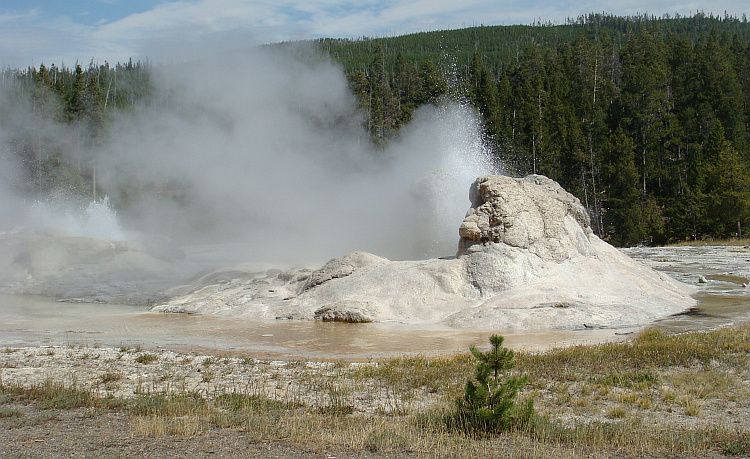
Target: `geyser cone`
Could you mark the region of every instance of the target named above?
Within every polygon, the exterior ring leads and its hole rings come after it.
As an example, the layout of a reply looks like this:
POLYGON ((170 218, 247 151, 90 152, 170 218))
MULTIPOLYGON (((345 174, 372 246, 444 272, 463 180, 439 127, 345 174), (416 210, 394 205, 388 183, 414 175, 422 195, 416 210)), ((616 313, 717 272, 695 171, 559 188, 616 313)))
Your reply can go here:
POLYGON ((472 206, 461 228, 461 249, 457 258, 414 261, 391 261, 368 254, 354 253, 330 261, 317 271, 293 270, 276 275, 264 276, 220 290, 196 284, 191 294, 177 297, 154 309, 161 311, 312 320, 387 321, 421 324, 443 324, 476 329, 576 329, 637 326, 695 306, 691 288, 632 260, 601 240, 591 231, 586 213, 578 200, 549 178, 538 176, 516 179, 500 176, 484 176, 472 185, 472 206))

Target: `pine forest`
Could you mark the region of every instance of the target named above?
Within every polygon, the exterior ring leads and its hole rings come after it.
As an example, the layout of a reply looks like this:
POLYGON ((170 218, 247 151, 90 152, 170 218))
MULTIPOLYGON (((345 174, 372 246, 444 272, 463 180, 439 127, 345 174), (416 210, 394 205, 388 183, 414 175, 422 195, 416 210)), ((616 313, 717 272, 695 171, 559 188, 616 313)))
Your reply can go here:
MULTIPOLYGON (((322 39, 311 42, 322 58, 339 62, 359 103, 371 142, 378 147, 392 142, 422 104, 436 104, 448 98, 473 106, 481 116, 484 139, 495 158, 513 175, 544 174, 578 197, 589 211, 593 232, 614 245, 659 244, 697 239, 746 237, 750 229, 750 26, 745 18, 696 15, 689 17, 619 17, 593 13, 560 25, 540 23, 528 26, 484 26, 395 37, 347 39, 322 39)), ((119 112, 131 110, 152 98, 151 62, 132 62, 100 65, 93 61, 88 65, 36 67, 1 70, 4 100, 27 103, 33 116, 44 117, 77 130, 79 143, 93 145, 111 135, 119 112)), ((5 133, 3 152, 22 159, 26 180, 20 186, 32 193, 49 193, 62 186, 84 196, 96 195, 96 168, 86 159, 72 153, 73 147, 55 142, 54 133, 36 131, 34 122, 20 123, 7 108, 0 107, 0 122, 5 133)), ((277 43, 264 47, 289 48, 290 43, 277 43)))

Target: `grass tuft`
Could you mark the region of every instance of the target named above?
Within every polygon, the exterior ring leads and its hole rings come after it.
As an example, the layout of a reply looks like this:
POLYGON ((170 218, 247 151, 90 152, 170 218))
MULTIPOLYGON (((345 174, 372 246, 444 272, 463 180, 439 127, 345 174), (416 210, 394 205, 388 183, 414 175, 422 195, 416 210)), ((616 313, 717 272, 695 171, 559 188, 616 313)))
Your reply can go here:
POLYGON ((44 383, 30 386, 28 388, 16 385, 2 386, 2 392, 10 394, 15 400, 37 404, 41 409, 68 409, 94 406, 94 398, 90 389, 79 389, 75 384, 67 385, 47 379, 44 383))
POLYGON ((147 353, 143 353, 136 357, 135 361, 138 363, 145 364, 149 364, 154 362, 158 360, 158 356, 154 354, 147 353))

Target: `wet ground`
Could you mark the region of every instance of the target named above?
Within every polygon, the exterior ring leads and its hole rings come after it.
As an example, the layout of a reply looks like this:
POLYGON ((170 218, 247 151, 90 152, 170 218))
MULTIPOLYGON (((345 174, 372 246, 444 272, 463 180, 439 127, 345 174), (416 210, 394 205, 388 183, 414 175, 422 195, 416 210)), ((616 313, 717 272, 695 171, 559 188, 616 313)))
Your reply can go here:
MULTIPOLYGON (((47 297, 0 295, 0 346, 41 345, 84 345, 161 347, 184 351, 237 353, 279 358, 340 358, 361 360, 413 353, 430 355, 463 352, 472 344, 484 344, 491 333, 460 330, 443 327, 422 327, 390 323, 355 324, 277 321, 267 322, 239 319, 150 313, 147 307, 126 305, 58 302, 47 297)), ((750 320, 750 247, 707 246, 703 247, 636 248, 624 250, 631 256, 682 281, 699 286, 697 307, 682 314, 661 320, 651 326, 670 332, 706 329, 750 320)), ((635 329, 554 331, 536 333, 502 332, 509 347, 537 350, 573 344, 626 339, 635 329)))
POLYGON ((664 331, 677 332, 707 329, 730 324, 750 321, 750 247, 742 246, 707 246, 687 247, 631 248, 622 251, 634 258, 685 283, 696 285, 699 289, 695 296, 699 302, 696 307, 684 313, 667 318, 657 322, 653 326, 664 331))
MULTIPOLYGON (((7 296, 0 296, 0 309, 3 319, 0 329, 0 346, 41 345, 84 345, 162 347, 176 350, 211 351, 217 350, 273 357, 342 358, 365 359, 412 353, 431 355, 465 351, 472 344, 483 344, 491 333, 460 330, 437 326, 422 327, 392 323, 373 323, 355 324, 299 321, 259 321, 192 315, 150 313, 147 308, 123 305, 57 302, 48 298, 35 296, 7 296)), ((629 330, 612 331, 607 329, 575 332, 505 333, 507 345, 518 348, 544 349, 548 347, 624 336, 629 330)))

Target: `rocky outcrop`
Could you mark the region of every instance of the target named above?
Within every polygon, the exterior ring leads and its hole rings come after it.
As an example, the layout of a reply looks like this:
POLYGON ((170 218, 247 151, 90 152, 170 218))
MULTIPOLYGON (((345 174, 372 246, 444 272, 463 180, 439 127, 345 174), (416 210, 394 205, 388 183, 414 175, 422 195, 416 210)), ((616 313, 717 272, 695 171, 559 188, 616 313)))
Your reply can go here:
POLYGON ((521 179, 516 179, 504 176, 484 176, 477 179, 470 188, 471 207, 459 229, 459 256, 485 249, 490 244, 501 244, 525 250, 545 260, 563 261, 578 255, 591 256, 592 250, 589 239, 593 234, 589 224, 589 216, 580 201, 551 179, 538 175, 531 175, 521 179), (483 246, 477 250, 478 243, 483 246))
POLYGON ((550 273, 543 274, 566 260, 581 259, 596 255, 592 243, 596 239, 590 227, 589 216, 580 201, 551 179, 538 175, 532 175, 519 179, 502 176, 484 176, 477 179, 471 187, 469 196, 472 205, 459 229, 460 242, 457 256, 465 258, 467 280, 485 296, 505 291, 520 284, 527 283, 540 276, 549 277, 550 273))
POLYGON ((334 279, 342 278, 350 275, 356 270, 360 268, 385 263, 389 261, 385 258, 364 252, 353 252, 342 257, 333 259, 329 261, 321 268, 312 272, 302 288, 301 292, 303 292, 334 279))
POLYGON ((268 274, 243 282, 195 286, 194 290, 156 307, 157 311, 249 316, 260 318, 327 320, 350 322, 387 321, 440 324, 477 329, 573 329, 636 326, 688 309, 697 303, 691 296, 692 288, 635 262, 594 235, 589 226, 589 218, 579 201, 549 178, 537 175, 519 179, 499 176, 479 177, 470 189, 471 207, 459 230, 460 241, 457 256, 453 258, 394 262, 374 255, 357 252, 334 259, 316 271, 300 269, 268 274))

